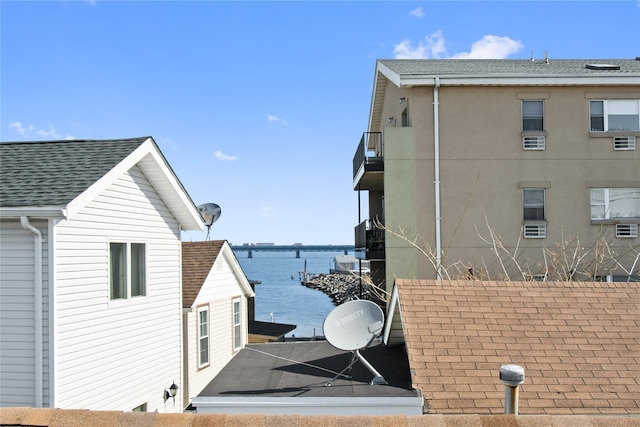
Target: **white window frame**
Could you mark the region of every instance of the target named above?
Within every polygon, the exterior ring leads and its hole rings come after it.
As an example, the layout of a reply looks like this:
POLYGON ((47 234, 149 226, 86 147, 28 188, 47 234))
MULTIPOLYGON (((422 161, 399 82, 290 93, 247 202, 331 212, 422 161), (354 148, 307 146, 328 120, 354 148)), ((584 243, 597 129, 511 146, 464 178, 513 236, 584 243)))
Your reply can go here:
POLYGON ((523 218, 524 223, 546 223, 546 188, 523 188, 522 194, 523 218), (538 218, 534 219, 530 219, 526 218, 526 212, 527 208, 532 208, 539 209, 541 204, 527 204, 526 199, 526 193, 529 191, 542 191, 542 219, 538 218))
POLYGON ((598 99, 591 99, 589 105, 589 127, 592 132, 636 132, 640 131, 640 100, 628 99, 616 99, 612 100, 598 99), (625 103, 631 115, 636 115, 637 117, 635 129, 610 129, 610 116, 613 116, 612 111, 620 109, 625 109, 625 103), (593 109, 594 103, 601 103, 602 107, 602 111, 603 129, 597 129, 592 126, 592 121, 594 116, 593 109))
POLYGON ((138 241, 117 241, 115 240, 108 243, 108 249, 109 299, 111 301, 117 301, 128 300, 134 298, 146 297, 148 294, 148 256, 147 243, 138 241), (140 246, 145 250, 142 258, 143 262, 142 280, 143 282, 141 294, 132 295, 132 286, 134 279, 133 275, 134 273, 133 250, 132 249, 133 245, 140 246), (120 280, 124 280, 124 286, 122 286, 122 295, 114 298, 114 265, 115 259, 113 255, 113 245, 117 245, 124 248, 123 270, 120 274, 120 280))
POLYGON ((528 99, 526 100, 522 100, 521 105, 521 114, 522 132, 544 132, 545 128, 545 104, 544 100, 538 99, 528 99), (527 104, 534 104, 532 103, 541 104, 542 108, 541 116, 527 114, 525 116, 525 110, 528 109, 524 106, 527 104), (525 118, 530 120, 532 119, 541 120, 541 124, 540 129, 527 129, 525 125, 525 118))
POLYGON ((640 219, 640 207, 638 208, 638 212, 630 212, 626 214, 623 211, 622 215, 612 215, 612 202, 616 201, 611 199, 618 196, 612 193, 628 192, 632 198, 640 198, 640 188, 590 188, 590 217, 592 221, 607 221, 625 219, 640 219), (594 207, 601 207, 602 215, 594 215, 594 207))
POLYGON ((197 358, 198 368, 203 368, 210 365, 210 313, 208 305, 197 308, 197 358), (205 320, 203 323, 202 314, 207 315, 205 320), (206 360, 204 360, 203 355, 206 355, 206 360))
POLYGON ((233 346, 234 352, 242 348, 243 340, 242 328, 243 324, 242 319, 242 306, 241 299, 232 299, 232 332, 233 346))

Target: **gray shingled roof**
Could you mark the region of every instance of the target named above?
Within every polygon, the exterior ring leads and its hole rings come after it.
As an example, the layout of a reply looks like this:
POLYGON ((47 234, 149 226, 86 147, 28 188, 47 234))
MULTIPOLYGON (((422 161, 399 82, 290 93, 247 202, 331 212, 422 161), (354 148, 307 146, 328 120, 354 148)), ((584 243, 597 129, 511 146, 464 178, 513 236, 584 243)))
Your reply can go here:
POLYGON ((548 63, 540 59, 534 60, 492 59, 401 59, 399 60, 380 60, 379 62, 400 75, 506 75, 582 75, 586 76, 593 75, 627 75, 632 74, 640 75, 640 59, 549 59, 548 63), (620 66, 620 70, 593 70, 586 67, 587 64, 607 64, 620 66))
POLYGON ((69 203, 123 160, 150 137, 139 137, 139 138, 108 140, 74 140, 52 141, 14 142, 0 143, 0 207, 62 206, 69 203))

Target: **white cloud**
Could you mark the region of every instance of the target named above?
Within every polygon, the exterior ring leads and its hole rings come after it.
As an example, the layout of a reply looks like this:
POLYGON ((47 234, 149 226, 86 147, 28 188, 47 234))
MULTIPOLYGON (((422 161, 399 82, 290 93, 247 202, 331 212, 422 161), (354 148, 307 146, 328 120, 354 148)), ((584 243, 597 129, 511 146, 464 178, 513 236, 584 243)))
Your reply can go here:
POLYGON ((287 121, 275 115, 269 114, 267 116, 267 121, 270 123, 280 123, 285 126, 289 125, 288 124, 287 121))
POLYGON ((56 130, 52 127, 48 130, 39 130, 38 129, 37 134, 45 138, 59 139, 63 137, 56 130))
POLYGON ((396 59, 440 59, 444 58, 463 59, 503 59, 519 51, 524 46, 521 42, 510 38, 492 35, 487 35, 478 41, 474 42, 469 52, 462 52, 452 55, 448 55, 446 47, 446 41, 441 31, 436 31, 427 37, 415 47, 411 45, 410 41, 405 40, 394 47, 394 54, 396 59))
POLYGON ((217 159, 225 161, 233 161, 237 159, 237 156, 230 156, 225 154, 219 150, 218 150, 216 151, 215 151, 214 155, 217 159))
POLYGON ((30 125, 26 127, 25 127, 20 123, 22 122, 11 121, 8 128, 13 129, 22 136, 26 136, 27 133, 32 131, 34 126, 30 125))
POLYGON ((417 47, 412 47, 408 40, 403 41, 394 47, 394 54, 396 59, 436 59, 444 57, 447 53, 445 45, 445 41, 441 31, 436 31, 425 38, 425 42, 420 42, 417 47))
POLYGON ((410 11, 410 15, 420 18, 424 16, 425 15, 423 9, 420 7, 417 8, 410 11))
POLYGON ((514 53, 518 52, 523 46, 520 41, 511 39, 508 37, 503 37, 492 35, 487 35, 473 44, 470 52, 464 52, 454 55, 453 58, 460 59, 503 59, 514 53))

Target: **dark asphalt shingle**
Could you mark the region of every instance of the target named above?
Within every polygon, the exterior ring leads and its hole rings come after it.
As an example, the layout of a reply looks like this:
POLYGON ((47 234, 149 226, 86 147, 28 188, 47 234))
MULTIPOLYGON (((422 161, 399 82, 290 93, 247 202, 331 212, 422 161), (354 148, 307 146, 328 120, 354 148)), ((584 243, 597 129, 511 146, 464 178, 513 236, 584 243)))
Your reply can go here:
POLYGON ((150 137, 140 137, 139 138, 108 140, 74 140, 52 141, 12 142, 0 142, 0 207, 64 206, 70 202, 107 173, 150 137))

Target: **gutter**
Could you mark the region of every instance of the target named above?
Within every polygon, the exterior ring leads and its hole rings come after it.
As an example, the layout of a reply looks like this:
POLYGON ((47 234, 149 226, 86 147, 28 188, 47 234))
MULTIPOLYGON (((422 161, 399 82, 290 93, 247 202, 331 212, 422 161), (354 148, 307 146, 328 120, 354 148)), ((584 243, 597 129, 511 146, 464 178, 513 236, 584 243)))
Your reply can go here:
POLYGON ((35 326, 35 388, 36 392, 35 399, 35 407, 43 407, 43 386, 44 382, 43 375, 43 323, 42 302, 43 298, 42 285, 43 287, 42 274, 43 265, 42 258, 42 241, 43 243, 42 233, 35 226, 31 225, 27 216, 20 216, 20 223, 23 229, 30 231, 34 234, 34 250, 35 302, 34 306, 35 326))
POLYGON ((435 191, 434 195, 435 201, 435 222, 436 256, 437 280, 442 280, 441 269, 441 254, 442 250, 441 245, 441 208, 440 204, 441 200, 440 191, 440 159, 439 122, 439 98, 440 78, 436 76, 433 95, 433 102, 434 108, 433 112, 434 116, 434 179, 435 191))

